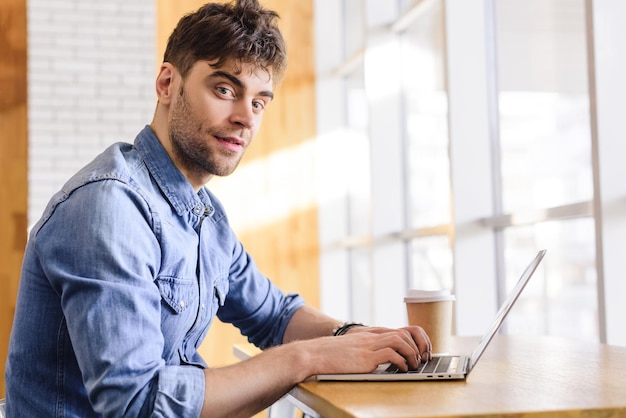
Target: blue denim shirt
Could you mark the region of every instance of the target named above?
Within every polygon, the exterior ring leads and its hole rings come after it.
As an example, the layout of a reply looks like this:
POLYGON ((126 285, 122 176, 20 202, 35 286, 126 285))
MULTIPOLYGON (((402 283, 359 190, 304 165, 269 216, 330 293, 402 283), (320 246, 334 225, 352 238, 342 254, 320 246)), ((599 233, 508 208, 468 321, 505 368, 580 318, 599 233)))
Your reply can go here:
POLYGON ((253 343, 263 348, 281 343, 287 323, 304 301, 297 295, 285 295, 261 274, 232 231, 220 202, 204 187, 197 194, 172 161, 150 128, 146 127, 136 138, 134 145, 119 143, 110 147, 68 181, 59 193, 54 195, 40 220, 31 231, 25 255, 6 370, 7 417, 198 417, 201 411, 205 389, 203 369, 206 365, 197 351, 215 315, 225 322, 234 324, 253 343))

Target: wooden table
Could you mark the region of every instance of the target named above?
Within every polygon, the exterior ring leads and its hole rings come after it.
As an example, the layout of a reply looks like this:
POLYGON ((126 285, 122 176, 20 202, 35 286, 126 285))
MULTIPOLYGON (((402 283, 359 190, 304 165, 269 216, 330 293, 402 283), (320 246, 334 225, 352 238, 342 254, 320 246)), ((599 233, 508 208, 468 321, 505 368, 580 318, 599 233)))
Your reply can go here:
MULTIPOLYGON (((585 343, 551 337, 511 336, 496 336, 474 369, 465 381, 386 382, 303 382, 291 391, 288 398, 326 418, 383 417, 524 417, 566 417, 605 418, 626 417, 626 348, 592 343, 585 343)), ((477 338, 455 337, 453 343, 458 353, 470 353, 477 342, 477 338)))

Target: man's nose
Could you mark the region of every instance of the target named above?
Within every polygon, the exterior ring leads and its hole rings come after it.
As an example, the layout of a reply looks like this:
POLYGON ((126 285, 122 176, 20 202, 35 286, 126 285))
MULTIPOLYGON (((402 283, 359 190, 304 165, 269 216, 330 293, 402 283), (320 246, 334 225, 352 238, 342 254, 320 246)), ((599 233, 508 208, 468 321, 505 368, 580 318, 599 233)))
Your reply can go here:
POLYGON ((255 122, 255 116, 252 105, 249 103, 244 103, 243 101, 238 103, 234 105, 233 113, 231 119, 233 123, 247 129, 253 129, 255 122))

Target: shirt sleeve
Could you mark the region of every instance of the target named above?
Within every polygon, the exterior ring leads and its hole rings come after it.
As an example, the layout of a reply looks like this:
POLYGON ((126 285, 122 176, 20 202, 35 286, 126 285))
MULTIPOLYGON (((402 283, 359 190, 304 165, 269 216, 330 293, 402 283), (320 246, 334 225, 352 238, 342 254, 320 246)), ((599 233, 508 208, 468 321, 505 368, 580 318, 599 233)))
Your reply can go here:
POLYGON ((282 344, 284 333, 289 322, 296 311, 305 304, 302 297, 296 294, 285 294, 259 271, 254 261, 244 249, 241 243, 235 240, 233 255, 233 261, 230 273, 228 294, 224 304, 218 311, 218 317, 224 322, 231 323, 241 330, 242 334, 248 337, 250 342, 263 349, 277 345, 282 344))
POLYGON ((96 411, 106 417, 199 416, 204 400, 204 375, 200 368, 192 366, 166 365, 162 357, 164 338, 160 327, 161 313, 160 293, 154 282, 161 258, 159 244, 153 232, 153 214, 146 200, 128 185, 115 180, 102 180, 77 188, 66 201, 60 203, 38 232, 36 248, 50 282, 60 296, 67 329, 91 404, 96 411))
POLYGON ((167 367, 160 371, 153 414, 150 417, 160 418, 183 417, 193 417, 200 416, 202 406, 204 401, 205 385, 204 373, 201 369, 193 367, 167 367), (181 399, 187 399, 191 397, 200 400, 200 402, 194 402, 195 408, 190 408, 189 402, 181 402, 181 399))

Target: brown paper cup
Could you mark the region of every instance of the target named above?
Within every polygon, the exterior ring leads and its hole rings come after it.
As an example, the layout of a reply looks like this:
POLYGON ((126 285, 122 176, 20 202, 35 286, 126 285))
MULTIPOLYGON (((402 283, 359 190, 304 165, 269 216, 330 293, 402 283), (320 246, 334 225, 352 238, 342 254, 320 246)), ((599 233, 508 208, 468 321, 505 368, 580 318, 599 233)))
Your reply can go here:
POLYGON ((455 297, 447 292, 429 292, 421 291, 418 297, 414 291, 404 299, 407 311, 409 325, 419 325, 425 330, 431 341, 433 353, 446 353, 450 351, 450 339, 452 328, 452 316, 455 297))

